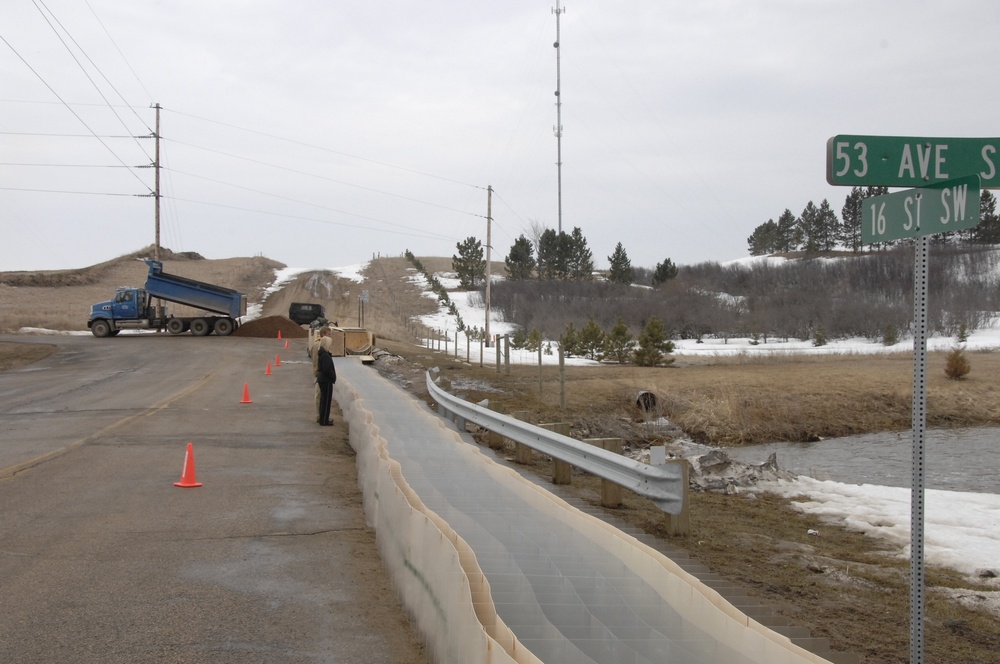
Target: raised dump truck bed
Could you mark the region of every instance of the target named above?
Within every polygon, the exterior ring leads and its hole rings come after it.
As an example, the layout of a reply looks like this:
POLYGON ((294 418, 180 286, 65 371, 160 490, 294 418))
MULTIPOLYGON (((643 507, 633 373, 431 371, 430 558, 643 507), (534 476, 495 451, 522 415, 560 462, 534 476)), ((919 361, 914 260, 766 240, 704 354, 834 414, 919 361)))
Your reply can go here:
POLYGON ((96 337, 113 336, 126 329, 165 329, 174 335, 189 331, 196 336, 203 336, 213 332, 220 336, 227 336, 237 328, 239 318, 247 314, 247 295, 232 289, 163 272, 162 262, 146 260, 149 270, 144 288, 118 288, 113 300, 92 305, 88 326, 96 337), (152 304, 156 298, 219 315, 200 315, 180 317, 170 315, 163 309, 152 304))

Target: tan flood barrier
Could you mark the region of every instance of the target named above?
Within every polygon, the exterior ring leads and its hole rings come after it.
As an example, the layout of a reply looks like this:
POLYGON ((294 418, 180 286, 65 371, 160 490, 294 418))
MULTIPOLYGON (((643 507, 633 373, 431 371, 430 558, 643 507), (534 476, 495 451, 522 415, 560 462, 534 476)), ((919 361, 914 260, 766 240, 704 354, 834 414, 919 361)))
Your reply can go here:
POLYGON ((356 452, 368 523, 375 528, 383 560, 404 604, 408 607, 438 662, 635 662, 656 661, 789 664, 827 662, 753 620, 663 555, 604 522, 583 513, 482 454, 422 404, 357 361, 340 363, 336 395, 350 427, 350 442, 356 452), (469 506, 455 506, 468 498, 469 506))

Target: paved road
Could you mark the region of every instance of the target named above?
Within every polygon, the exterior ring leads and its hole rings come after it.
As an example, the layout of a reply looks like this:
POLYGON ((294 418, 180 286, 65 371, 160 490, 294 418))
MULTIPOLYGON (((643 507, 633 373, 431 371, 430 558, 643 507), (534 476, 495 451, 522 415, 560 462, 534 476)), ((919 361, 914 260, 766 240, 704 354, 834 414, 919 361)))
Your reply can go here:
POLYGON ((40 363, 0 375, 0 662, 425 662, 429 659, 389 587, 361 511, 352 453, 344 441, 344 425, 322 430, 313 422, 311 372, 300 339, 285 351, 277 340, 146 336, 3 339, 55 343, 60 350, 40 363), (177 488, 187 442, 193 442, 199 488, 177 488), (264 366, 278 354, 283 364, 265 377, 264 366), (252 404, 240 404, 244 383, 248 383, 252 404))

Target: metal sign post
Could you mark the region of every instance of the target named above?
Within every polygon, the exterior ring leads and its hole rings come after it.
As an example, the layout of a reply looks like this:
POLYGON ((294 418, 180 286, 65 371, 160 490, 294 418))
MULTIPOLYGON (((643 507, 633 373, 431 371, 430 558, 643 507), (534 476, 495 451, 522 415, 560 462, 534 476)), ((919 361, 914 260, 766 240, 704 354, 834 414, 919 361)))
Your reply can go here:
POLYGON ((916 242, 913 303, 914 317, 914 356, 912 402, 912 457, 910 567, 910 664, 922 664, 924 651, 925 582, 924 573, 924 530, 925 522, 924 499, 924 465, 926 418, 926 369, 929 249, 929 236, 922 236, 916 242))
POLYGON ((827 181, 834 185, 860 186, 913 187, 918 188, 865 199, 862 209, 862 242, 869 244, 914 237, 915 247, 913 308, 914 355, 912 401, 912 460, 910 570, 910 664, 924 664, 925 578, 924 542, 925 520, 925 467, 927 335, 929 248, 931 234, 974 228, 980 221, 980 188, 1000 188, 1000 138, 929 138, 837 135, 827 143, 827 181))

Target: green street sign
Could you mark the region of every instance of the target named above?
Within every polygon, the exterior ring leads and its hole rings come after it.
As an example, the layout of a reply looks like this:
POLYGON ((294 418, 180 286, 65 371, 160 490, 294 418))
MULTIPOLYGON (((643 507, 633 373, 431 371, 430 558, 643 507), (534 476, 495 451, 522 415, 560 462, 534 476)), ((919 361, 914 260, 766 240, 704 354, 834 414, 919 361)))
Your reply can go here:
POLYGON ((933 183, 970 175, 979 175, 982 188, 1000 188, 1000 138, 939 138, 837 135, 827 141, 827 180, 830 185, 905 187, 921 187, 933 183))
POLYGON ((980 220, 980 189, 979 176, 972 175, 913 189, 865 199, 862 204, 862 243, 869 244, 972 228, 978 225, 980 220))

